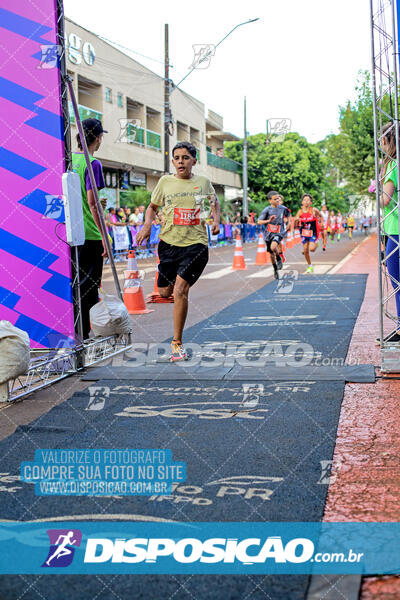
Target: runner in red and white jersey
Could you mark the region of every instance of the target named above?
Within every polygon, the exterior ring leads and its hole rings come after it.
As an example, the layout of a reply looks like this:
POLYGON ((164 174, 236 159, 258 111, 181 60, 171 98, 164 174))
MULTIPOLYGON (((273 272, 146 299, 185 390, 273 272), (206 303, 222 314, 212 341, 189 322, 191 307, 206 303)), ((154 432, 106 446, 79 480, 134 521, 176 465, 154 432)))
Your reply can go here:
POLYGON ((330 212, 328 225, 329 227, 329 231, 331 238, 332 241, 334 241, 334 237, 336 232, 337 232, 337 221, 335 213, 332 209, 330 212))
POLYGON ((304 194, 302 198, 302 206, 297 213, 292 224, 292 231, 297 225, 300 230, 301 239, 303 246, 303 253, 306 259, 308 266, 305 273, 313 273, 314 270, 310 258, 310 252, 314 252, 317 247, 317 242, 319 234, 320 228, 322 229, 323 223, 320 211, 312 206, 312 197, 308 194, 304 194))
POLYGON ((322 235, 323 245, 323 251, 326 251, 326 247, 328 234, 328 228, 329 212, 326 205, 327 204, 323 204, 321 210, 321 215, 323 223, 322 235))

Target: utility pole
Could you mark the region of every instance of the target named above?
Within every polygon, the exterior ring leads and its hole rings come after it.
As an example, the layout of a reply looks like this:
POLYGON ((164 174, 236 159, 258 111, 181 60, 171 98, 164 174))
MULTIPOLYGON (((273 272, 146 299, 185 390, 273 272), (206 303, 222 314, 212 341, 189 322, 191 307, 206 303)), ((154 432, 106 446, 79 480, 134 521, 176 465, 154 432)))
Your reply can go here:
POLYGON ((170 169, 170 159, 169 155, 170 149, 169 131, 171 119, 170 96, 169 64, 169 28, 168 24, 165 24, 164 38, 165 44, 165 59, 164 82, 164 170, 165 174, 168 174, 170 169))
POLYGON ((242 206, 243 218, 248 214, 248 196, 247 192, 248 184, 247 159, 247 135, 246 112, 246 97, 244 97, 244 132, 243 155, 243 172, 242 176, 243 194, 243 201, 242 206))

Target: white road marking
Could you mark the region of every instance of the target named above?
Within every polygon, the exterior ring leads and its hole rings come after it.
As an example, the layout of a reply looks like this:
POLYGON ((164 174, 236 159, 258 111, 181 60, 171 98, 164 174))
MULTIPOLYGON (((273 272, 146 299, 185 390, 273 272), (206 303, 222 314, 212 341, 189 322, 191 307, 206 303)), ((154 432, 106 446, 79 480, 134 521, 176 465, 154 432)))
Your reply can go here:
POLYGON ((273 268, 271 267, 269 267, 256 272, 248 276, 250 278, 264 278, 264 279, 273 275, 273 268))
POLYGON ((324 274, 334 265, 330 264, 317 264, 312 266, 314 266, 314 274, 324 274))
MULTIPOLYGON (((256 272, 248 276, 250 278, 265 278, 269 277, 273 275, 273 270, 272 266, 267 268, 260 271, 256 271, 256 272)), ((286 270, 290 269, 290 264, 284 264, 282 270, 286 270)), ((279 272, 279 278, 282 278, 281 272, 279 272)))
POLYGON ((229 267, 225 267, 221 269, 212 272, 205 275, 203 275, 201 279, 217 279, 226 275, 230 274, 234 272, 231 266, 229 267))
POLYGON ((274 316, 270 315, 268 316, 244 316, 239 319, 243 320, 247 320, 268 321, 280 321, 284 320, 284 321, 292 319, 314 319, 318 317, 318 315, 291 315, 293 316, 286 315, 274 316))

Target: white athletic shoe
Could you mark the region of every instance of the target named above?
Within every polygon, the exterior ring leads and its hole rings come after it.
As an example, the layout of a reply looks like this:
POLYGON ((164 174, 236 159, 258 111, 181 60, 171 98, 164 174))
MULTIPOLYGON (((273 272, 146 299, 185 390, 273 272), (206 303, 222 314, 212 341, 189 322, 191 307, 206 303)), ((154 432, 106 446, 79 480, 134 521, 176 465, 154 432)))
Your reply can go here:
POLYGON ((187 354, 182 343, 179 341, 175 341, 171 342, 171 353, 170 360, 171 362, 182 361, 188 360, 187 354))

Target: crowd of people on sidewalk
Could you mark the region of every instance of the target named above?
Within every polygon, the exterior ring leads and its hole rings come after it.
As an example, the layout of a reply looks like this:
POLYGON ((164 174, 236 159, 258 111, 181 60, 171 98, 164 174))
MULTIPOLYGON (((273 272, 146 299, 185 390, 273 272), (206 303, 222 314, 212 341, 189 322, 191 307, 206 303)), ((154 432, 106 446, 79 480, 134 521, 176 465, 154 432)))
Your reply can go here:
POLYGON ((111 239, 114 259, 116 261, 124 260, 126 252, 133 249, 138 249, 138 255, 144 258, 155 255, 155 251, 159 238, 159 234, 161 230, 162 222, 159 215, 156 215, 153 223, 152 234, 148 242, 143 247, 139 248, 135 238, 137 234, 143 226, 144 220, 145 208, 143 204, 133 209, 127 206, 121 206, 120 208, 110 207, 105 214, 105 222, 111 239))
MULTIPOLYGON (((111 207, 107 209, 105 216, 106 225, 112 241, 114 259, 118 261, 124 259, 127 251, 133 249, 137 250, 139 257, 145 258, 155 255, 163 220, 162 210, 158 212, 154 218, 150 237, 146 244, 139 247, 136 241, 136 236, 143 226, 145 211, 145 206, 141 205, 132 209, 126 205, 119 208, 111 207), (121 243, 116 243, 116 233, 115 228, 126 228, 125 246, 121 248, 121 243)), ((252 211, 244 216, 238 211, 234 217, 227 215, 222 215, 220 221, 220 230, 218 234, 211 235, 212 216, 206 219, 209 247, 222 246, 235 243, 237 235, 241 236, 242 243, 256 242, 260 232, 264 232, 265 226, 260 224, 256 212, 252 211)), ((362 230, 366 236, 373 225, 373 218, 364 216, 356 220, 352 214, 346 215, 330 210, 327 225, 324 230, 333 242, 334 238, 339 242, 343 233, 347 233, 351 240, 354 229, 362 230)), ((324 238, 324 249, 327 242, 324 238)))

